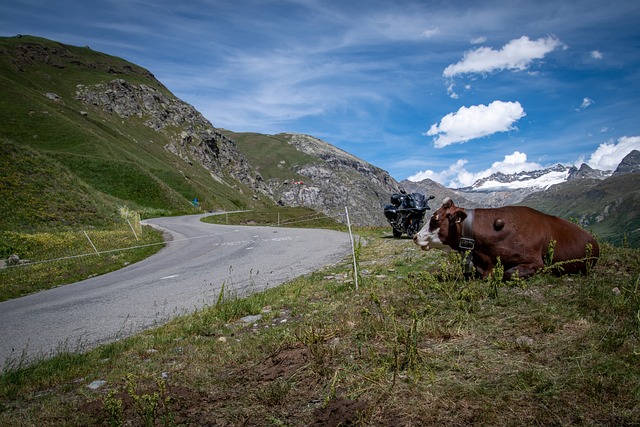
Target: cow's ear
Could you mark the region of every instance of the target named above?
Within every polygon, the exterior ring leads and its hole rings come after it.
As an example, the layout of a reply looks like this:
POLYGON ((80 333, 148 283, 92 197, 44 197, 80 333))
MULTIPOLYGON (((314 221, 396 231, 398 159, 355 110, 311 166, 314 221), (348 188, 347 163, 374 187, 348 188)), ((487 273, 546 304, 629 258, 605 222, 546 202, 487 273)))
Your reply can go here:
POLYGON ((457 211, 453 213, 453 217, 455 221, 455 223, 461 223, 467 216, 467 214, 465 212, 461 211, 457 211))

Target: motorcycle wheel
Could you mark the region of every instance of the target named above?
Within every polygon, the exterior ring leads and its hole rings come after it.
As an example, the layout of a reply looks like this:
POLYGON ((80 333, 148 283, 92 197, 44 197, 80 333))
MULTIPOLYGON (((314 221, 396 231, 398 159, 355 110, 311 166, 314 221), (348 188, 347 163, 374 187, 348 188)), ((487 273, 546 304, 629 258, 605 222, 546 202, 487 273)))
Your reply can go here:
POLYGON ((398 230, 394 228, 392 229, 393 237, 398 238, 400 238, 402 235, 402 231, 398 230))
POLYGON ((410 238, 413 238, 415 234, 419 232, 422 227, 422 221, 418 220, 411 223, 407 228, 407 233, 410 238))

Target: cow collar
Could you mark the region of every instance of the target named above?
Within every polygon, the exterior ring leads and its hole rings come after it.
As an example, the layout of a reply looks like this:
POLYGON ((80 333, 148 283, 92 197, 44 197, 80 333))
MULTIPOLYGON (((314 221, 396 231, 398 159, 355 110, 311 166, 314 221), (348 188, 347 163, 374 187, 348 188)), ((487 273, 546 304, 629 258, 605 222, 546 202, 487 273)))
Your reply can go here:
POLYGON ((459 248, 466 251, 467 250, 472 251, 475 246, 475 241, 473 238, 473 229, 474 209, 466 209, 465 212, 468 215, 462 223, 462 231, 461 238, 459 244, 459 248))

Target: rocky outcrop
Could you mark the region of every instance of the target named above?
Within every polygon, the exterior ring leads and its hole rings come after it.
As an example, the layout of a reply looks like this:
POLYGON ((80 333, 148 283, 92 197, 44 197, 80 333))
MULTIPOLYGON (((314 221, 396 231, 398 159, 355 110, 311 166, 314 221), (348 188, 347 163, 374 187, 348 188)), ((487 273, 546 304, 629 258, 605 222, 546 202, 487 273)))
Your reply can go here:
POLYGON ((270 189, 281 204, 291 206, 307 206, 322 212, 342 222, 345 220, 345 207, 349 208, 350 220, 355 225, 385 225, 386 221, 383 214, 383 208, 392 193, 399 191, 398 183, 385 171, 366 162, 326 142, 308 135, 294 134, 283 135, 288 144, 300 151, 319 160, 318 161, 295 167, 295 172, 306 179, 300 182, 283 182, 279 180, 269 180, 270 189))
POLYGON ((587 165, 588 164, 582 163, 579 169, 573 165, 569 170, 569 174, 567 178, 567 181, 578 179, 604 179, 611 173, 609 172, 594 169, 587 165))
POLYGON ((163 147, 186 163, 198 163, 208 169, 216 181, 223 182, 228 174, 252 190, 284 205, 310 207, 340 221, 345 222, 345 206, 349 208, 351 222, 357 225, 385 225, 383 208, 392 193, 398 191, 398 184, 388 173, 350 154, 314 137, 296 134, 284 134, 285 141, 297 150, 317 160, 295 167, 295 173, 305 178, 297 183, 278 180, 265 181, 260 174, 253 169, 234 141, 215 128, 193 107, 153 87, 144 84, 136 85, 119 78, 108 82, 91 86, 77 85, 76 98, 86 105, 99 108, 108 113, 126 119, 132 118, 141 119, 146 126, 165 135, 170 142, 163 147))
POLYGON ((171 142, 165 145, 165 149, 189 163, 197 162, 211 172, 213 178, 222 183, 228 174, 251 189, 271 198, 271 194, 260 175, 251 168, 245 157, 238 149, 235 143, 216 129, 192 106, 153 87, 144 84, 136 85, 121 79, 115 79, 110 82, 88 86, 77 85, 76 98, 87 105, 96 107, 127 120, 134 116, 144 120, 144 124, 155 131, 164 133, 171 142))
POLYGON ((640 150, 633 150, 626 156, 622 160, 612 175, 619 175, 633 173, 640 173, 640 150))

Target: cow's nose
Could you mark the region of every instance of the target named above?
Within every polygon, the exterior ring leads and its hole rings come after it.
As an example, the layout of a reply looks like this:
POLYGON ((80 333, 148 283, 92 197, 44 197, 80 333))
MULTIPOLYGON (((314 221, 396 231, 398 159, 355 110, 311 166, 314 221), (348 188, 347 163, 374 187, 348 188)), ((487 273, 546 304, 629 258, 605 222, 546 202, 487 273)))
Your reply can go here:
POLYGON ((413 239, 414 243, 418 244, 417 243, 417 240, 418 236, 416 233, 413 237, 413 239))

